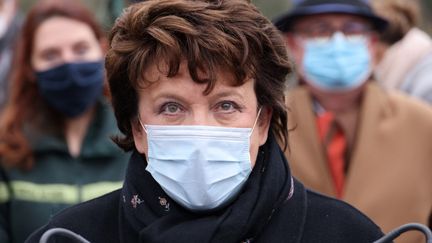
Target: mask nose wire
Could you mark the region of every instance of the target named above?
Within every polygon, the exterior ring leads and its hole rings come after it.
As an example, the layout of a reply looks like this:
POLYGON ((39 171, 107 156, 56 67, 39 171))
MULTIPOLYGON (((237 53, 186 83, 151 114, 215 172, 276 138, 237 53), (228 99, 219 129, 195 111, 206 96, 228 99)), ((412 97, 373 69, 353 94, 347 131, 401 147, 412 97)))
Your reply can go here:
POLYGON ((140 114, 138 112, 138 118, 139 122, 143 129, 146 133, 147 135, 148 133, 148 132, 144 125, 143 124, 140 118, 140 114))
POLYGON ((257 115, 252 128, 251 132, 249 133, 249 137, 251 136, 258 121, 262 108, 262 105, 258 111, 257 115))

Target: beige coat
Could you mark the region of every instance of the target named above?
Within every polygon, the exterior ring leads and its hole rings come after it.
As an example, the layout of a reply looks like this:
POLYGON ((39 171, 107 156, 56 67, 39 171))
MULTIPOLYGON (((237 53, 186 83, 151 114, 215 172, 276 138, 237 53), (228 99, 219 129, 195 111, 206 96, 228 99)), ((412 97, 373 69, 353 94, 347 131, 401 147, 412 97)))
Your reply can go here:
MULTIPOLYGON (((370 84, 366 88, 365 96, 362 104, 356 138, 346 178, 343 200, 358 208, 367 215, 386 232, 405 223, 416 222, 427 224, 432 211, 432 109, 428 106, 398 94, 387 94, 374 84, 370 84)), ((286 152, 287 157, 294 175, 310 188, 327 195, 334 196, 335 194, 330 173, 328 169, 324 149, 319 141, 311 97, 306 89, 298 87, 288 93, 289 121, 289 127, 297 126, 295 130, 290 132, 289 141, 291 152, 286 152)), ((415 243, 425 242, 420 233, 410 232, 402 235, 397 242, 415 243)))

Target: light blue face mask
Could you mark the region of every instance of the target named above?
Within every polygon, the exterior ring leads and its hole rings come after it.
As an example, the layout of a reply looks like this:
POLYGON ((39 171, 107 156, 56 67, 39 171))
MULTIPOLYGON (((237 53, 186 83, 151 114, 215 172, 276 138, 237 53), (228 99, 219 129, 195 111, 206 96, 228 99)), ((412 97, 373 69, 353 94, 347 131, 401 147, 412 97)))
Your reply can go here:
POLYGON ((252 171, 250 156, 250 137, 256 124, 260 111, 258 115, 252 128, 239 128, 208 126, 178 126, 144 125, 140 122, 147 134, 148 146, 147 165, 146 169, 170 197, 185 208, 195 211, 212 209, 230 202, 240 191, 252 171))
POLYGON ((306 82, 315 87, 327 91, 346 91, 355 89, 365 83, 371 74, 371 59, 368 47, 368 42, 367 37, 363 36, 350 37, 346 37, 340 32, 336 32, 330 40, 307 40, 305 46, 305 53, 303 61, 303 65, 306 82))

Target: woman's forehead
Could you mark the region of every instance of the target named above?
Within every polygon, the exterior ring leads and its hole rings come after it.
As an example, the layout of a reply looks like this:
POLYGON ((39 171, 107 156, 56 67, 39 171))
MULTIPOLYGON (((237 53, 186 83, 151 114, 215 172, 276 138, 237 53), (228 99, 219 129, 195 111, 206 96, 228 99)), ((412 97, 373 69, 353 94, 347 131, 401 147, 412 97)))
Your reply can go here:
MULTIPOLYGON (((191 73, 189 69, 186 61, 182 61, 179 66, 178 70, 173 77, 168 77, 170 66, 165 62, 161 62, 150 65, 144 70, 142 77, 143 80, 138 80, 139 84, 139 87, 144 87, 162 80, 169 80, 173 82, 183 79, 190 79, 191 81, 205 85, 208 85, 208 82, 196 82, 196 80, 193 80, 191 73)), ((248 81, 253 79, 249 78, 242 80, 236 80, 235 75, 229 71, 225 70, 221 67, 217 67, 213 74, 215 75, 215 84, 219 83, 224 85, 231 86, 235 87, 243 84, 248 81)), ((204 80, 209 79, 211 75, 210 70, 200 69, 196 69, 197 75, 200 80, 204 80)))

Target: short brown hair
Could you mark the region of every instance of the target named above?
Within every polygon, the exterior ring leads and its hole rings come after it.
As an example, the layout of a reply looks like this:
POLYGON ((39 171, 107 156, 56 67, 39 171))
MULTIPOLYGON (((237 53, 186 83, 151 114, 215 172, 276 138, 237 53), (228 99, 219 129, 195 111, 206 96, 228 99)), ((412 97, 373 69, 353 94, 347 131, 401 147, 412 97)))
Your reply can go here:
POLYGON ((209 93, 215 85, 217 70, 225 70, 231 73, 235 79, 234 85, 242 85, 249 77, 255 80, 255 91, 259 105, 271 108, 273 112, 271 120, 271 129, 286 148, 288 135, 287 124, 287 112, 284 101, 284 93, 286 85, 286 76, 292 72, 292 66, 282 36, 269 20, 262 15, 249 1, 243 0, 151 0, 132 5, 119 17, 111 31, 109 39, 110 45, 106 58, 107 76, 111 91, 113 108, 117 119, 118 126, 125 137, 113 139, 120 147, 127 151, 134 149, 131 121, 137 117, 138 111, 138 100, 137 89, 143 85, 147 80, 145 76, 146 70, 153 64, 164 63, 168 66, 167 77, 174 77, 178 72, 181 61, 186 61, 190 75, 195 82, 207 84, 205 92, 209 93), (199 73, 204 70, 206 78, 199 77, 199 73))

